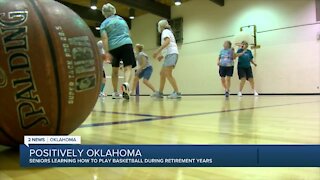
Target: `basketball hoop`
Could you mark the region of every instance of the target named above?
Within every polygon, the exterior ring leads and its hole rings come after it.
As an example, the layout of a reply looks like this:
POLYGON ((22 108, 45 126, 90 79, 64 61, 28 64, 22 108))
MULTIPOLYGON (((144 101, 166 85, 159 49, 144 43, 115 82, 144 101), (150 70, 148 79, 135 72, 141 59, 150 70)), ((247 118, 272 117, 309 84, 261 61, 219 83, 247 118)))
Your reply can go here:
POLYGON ((234 37, 233 44, 236 44, 234 45, 240 47, 242 42, 245 41, 249 43, 247 44, 254 45, 254 39, 253 34, 252 36, 249 32, 245 31, 241 31, 237 33, 234 37))
POLYGON ((257 49, 261 48, 261 46, 257 44, 257 29, 256 25, 247 25, 249 26, 244 26, 240 28, 240 32, 239 32, 235 34, 233 43, 237 46, 240 47, 242 42, 245 41, 249 44, 251 49, 257 49))

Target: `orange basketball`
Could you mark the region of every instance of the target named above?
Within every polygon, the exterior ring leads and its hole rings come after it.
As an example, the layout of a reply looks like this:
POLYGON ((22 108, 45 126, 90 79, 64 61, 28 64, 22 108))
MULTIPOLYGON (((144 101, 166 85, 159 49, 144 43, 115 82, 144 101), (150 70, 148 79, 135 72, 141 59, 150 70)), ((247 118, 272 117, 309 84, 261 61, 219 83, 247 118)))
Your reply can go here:
POLYGON ((92 110, 96 102, 100 85, 102 72, 100 63, 101 58, 98 52, 94 36, 84 21, 70 9, 54 0, 2 0, 0 2, 0 144, 13 146, 23 143, 23 135, 56 135, 60 134, 65 135, 70 133, 76 129, 87 117, 92 110))

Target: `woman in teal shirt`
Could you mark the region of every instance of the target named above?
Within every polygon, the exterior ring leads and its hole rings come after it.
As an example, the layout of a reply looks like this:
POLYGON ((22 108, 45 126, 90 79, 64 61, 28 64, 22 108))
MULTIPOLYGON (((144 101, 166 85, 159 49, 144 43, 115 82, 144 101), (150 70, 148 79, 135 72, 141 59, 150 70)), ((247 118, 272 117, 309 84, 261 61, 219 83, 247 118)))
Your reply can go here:
POLYGON ((129 82, 131 78, 132 67, 133 69, 136 65, 135 57, 134 53, 128 25, 124 19, 116 14, 116 10, 114 6, 109 3, 102 6, 102 13, 106 18, 102 23, 100 27, 101 38, 103 43, 104 50, 110 53, 107 53, 107 58, 112 59, 112 84, 114 89, 114 93, 112 95, 113 99, 119 99, 120 95, 118 92, 118 82, 120 62, 121 61, 123 62, 124 68, 125 83, 123 83, 122 88, 123 94, 123 98, 129 99, 129 94, 130 90, 128 81, 129 82))
POLYGON ((242 42, 242 47, 237 51, 238 61, 238 67, 237 65, 238 74, 240 81, 240 86, 238 96, 242 97, 242 91, 245 84, 246 80, 248 80, 250 84, 255 96, 258 96, 258 94, 256 90, 255 90, 253 74, 251 66, 251 62, 254 66, 258 66, 257 65, 253 60, 254 56, 253 58, 252 52, 248 49, 248 43, 245 41, 242 42))

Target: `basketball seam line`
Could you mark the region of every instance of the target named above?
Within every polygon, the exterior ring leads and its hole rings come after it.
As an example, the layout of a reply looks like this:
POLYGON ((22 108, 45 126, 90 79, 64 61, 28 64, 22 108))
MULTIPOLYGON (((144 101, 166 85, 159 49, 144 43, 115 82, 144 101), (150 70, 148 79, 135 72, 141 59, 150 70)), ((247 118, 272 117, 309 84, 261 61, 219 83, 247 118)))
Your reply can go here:
POLYGON ((45 35, 47 38, 47 40, 50 51, 53 67, 55 75, 56 86, 57 92, 58 110, 57 115, 56 132, 54 133, 58 134, 60 130, 61 118, 61 94, 60 89, 61 91, 59 76, 59 72, 57 66, 58 66, 57 62, 57 58, 55 52, 56 52, 54 48, 53 47, 53 41, 49 31, 48 25, 47 24, 43 17, 42 13, 36 4, 36 1, 38 4, 38 1, 29 0, 34 9, 36 14, 38 15, 40 21, 44 31, 45 35))

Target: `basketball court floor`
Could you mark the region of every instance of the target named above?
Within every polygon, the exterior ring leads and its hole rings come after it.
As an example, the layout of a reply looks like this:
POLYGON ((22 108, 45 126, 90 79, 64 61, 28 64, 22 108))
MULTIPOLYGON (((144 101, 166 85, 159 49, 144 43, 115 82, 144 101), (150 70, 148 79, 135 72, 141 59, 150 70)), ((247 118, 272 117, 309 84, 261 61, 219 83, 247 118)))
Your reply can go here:
MULTIPOLYGON (((240 98, 232 95, 227 101, 223 96, 186 96, 179 100, 155 100, 148 97, 134 97, 129 101, 113 100, 109 97, 103 99, 99 99, 94 110, 87 119, 72 135, 81 135, 83 144, 320 144, 320 96, 244 96, 240 98)), ((76 180, 82 179, 89 180, 111 180, 134 179, 141 180, 148 179, 152 180, 161 179, 187 180, 206 179, 244 179, 293 180, 320 180, 320 168, 57 168, 21 169, 19 165, 19 153, 0 145, 0 180, 18 179, 25 180, 59 179, 76 180)))

